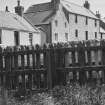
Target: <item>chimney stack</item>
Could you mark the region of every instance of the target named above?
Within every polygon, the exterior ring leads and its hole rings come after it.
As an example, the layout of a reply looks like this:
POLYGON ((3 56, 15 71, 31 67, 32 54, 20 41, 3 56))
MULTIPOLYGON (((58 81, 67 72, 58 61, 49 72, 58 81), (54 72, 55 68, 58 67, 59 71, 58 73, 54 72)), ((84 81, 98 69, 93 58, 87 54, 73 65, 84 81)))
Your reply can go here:
POLYGON ((86 0, 84 4, 84 6, 86 9, 90 9, 90 3, 86 0))
POLYGON ((15 8, 15 14, 16 12, 19 16, 23 16, 24 8, 24 7, 20 5, 20 0, 17 0, 17 6, 15 8))
POLYGON ((101 16, 99 12, 100 11, 96 11, 96 16, 99 18, 101 18, 101 16))
POLYGON ((53 4, 54 9, 58 9, 58 6, 60 2, 60 0, 51 0, 52 6, 53 4))

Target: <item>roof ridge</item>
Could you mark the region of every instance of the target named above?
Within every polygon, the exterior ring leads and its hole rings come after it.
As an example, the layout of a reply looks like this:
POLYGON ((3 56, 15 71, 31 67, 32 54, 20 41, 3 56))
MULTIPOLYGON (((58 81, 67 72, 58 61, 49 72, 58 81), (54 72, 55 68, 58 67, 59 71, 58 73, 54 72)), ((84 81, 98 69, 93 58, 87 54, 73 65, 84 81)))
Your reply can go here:
POLYGON ((52 2, 44 2, 46 3, 42 3, 31 5, 31 7, 38 5, 49 4, 52 2))
POLYGON ((51 10, 45 10, 34 12, 25 13, 27 12, 23 13, 25 14, 35 13, 35 15, 41 12, 49 11, 53 11, 53 9, 49 9, 51 10))
POLYGON ((79 7, 85 8, 86 7, 76 4, 76 3, 65 0, 61 0, 67 2, 71 4, 75 5, 79 7))

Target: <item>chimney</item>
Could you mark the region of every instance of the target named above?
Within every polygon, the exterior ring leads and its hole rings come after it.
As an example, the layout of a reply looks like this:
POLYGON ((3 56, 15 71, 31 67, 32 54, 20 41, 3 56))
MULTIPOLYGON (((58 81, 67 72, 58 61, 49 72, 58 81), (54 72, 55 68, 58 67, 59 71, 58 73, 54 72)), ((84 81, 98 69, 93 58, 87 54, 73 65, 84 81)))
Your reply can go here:
POLYGON ((54 9, 58 9, 58 6, 60 2, 60 0, 51 0, 52 6, 53 4, 54 9))
POLYGON ((86 0, 84 4, 84 6, 86 9, 90 9, 90 3, 86 0))
POLYGON ((101 18, 101 16, 99 12, 100 11, 96 11, 96 16, 99 18, 101 18))
POLYGON ((5 12, 9 12, 8 7, 9 6, 6 6, 5 11, 5 12))
POLYGON ((24 8, 24 7, 20 5, 20 0, 17 0, 17 6, 15 8, 15 14, 16 12, 19 16, 23 16, 24 8))

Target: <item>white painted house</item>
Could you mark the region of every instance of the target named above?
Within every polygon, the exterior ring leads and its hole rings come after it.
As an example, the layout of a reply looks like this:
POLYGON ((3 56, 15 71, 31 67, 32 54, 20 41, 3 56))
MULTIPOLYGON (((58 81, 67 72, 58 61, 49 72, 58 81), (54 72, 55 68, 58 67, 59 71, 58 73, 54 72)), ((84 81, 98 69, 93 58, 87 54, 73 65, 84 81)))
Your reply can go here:
POLYGON ((2 44, 6 46, 22 45, 31 45, 31 43, 34 44, 38 43, 39 44, 40 44, 39 39, 40 41, 40 31, 39 33, 38 29, 33 28, 25 19, 15 14, 9 13, 11 12, 6 12, 0 11, 0 44, 2 44))
POLYGON ((6 46, 11 46, 26 45, 30 45, 41 44, 41 32, 35 27, 34 27, 24 18, 23 17, 16 14, 10 13, 7 8, 6 6, 6 11, 0 11, 0 44, 6 46))
POLYGON ((80 6, 76 4, 69 2, 65 0, 52 0, 51 2, 34 5, 30 6, 26 12, 24 13, 24 17, 31 23, 35 26, 37 27, 41 27, 45 30, 46 34, 46 42, 48 43, 65 42, 77 40, 85 40, 96 39, 100 39, 99 31, 100 31, 100 24, 99 18, 97 18, 95 14, 90 10, 90 4, 86 0, 84 6, 80 6))

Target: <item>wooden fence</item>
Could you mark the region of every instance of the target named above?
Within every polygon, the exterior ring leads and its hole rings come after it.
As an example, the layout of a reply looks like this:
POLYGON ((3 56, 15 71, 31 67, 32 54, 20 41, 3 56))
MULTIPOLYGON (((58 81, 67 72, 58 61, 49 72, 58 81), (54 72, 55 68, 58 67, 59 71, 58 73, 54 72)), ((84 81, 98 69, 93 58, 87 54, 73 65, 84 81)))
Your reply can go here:
POLYGON ((50 89, 56 85, 60 85, 61 84, 65 85, 69 82, 79 81, 82 84, 95 80, 100 80, 103 84, 105 81, 105 42, 104 40, 100 41, 93 40, 91 41, 74 42, 66 43, 62 43, 45 45, 42 47, 37 46, 39 45, 33 46, 22 46, 14 47, 0 48, 0 84, 4 86, 9 89, 15 90, 20 87, 27 89, 37 90, 38 89, 50 89))

